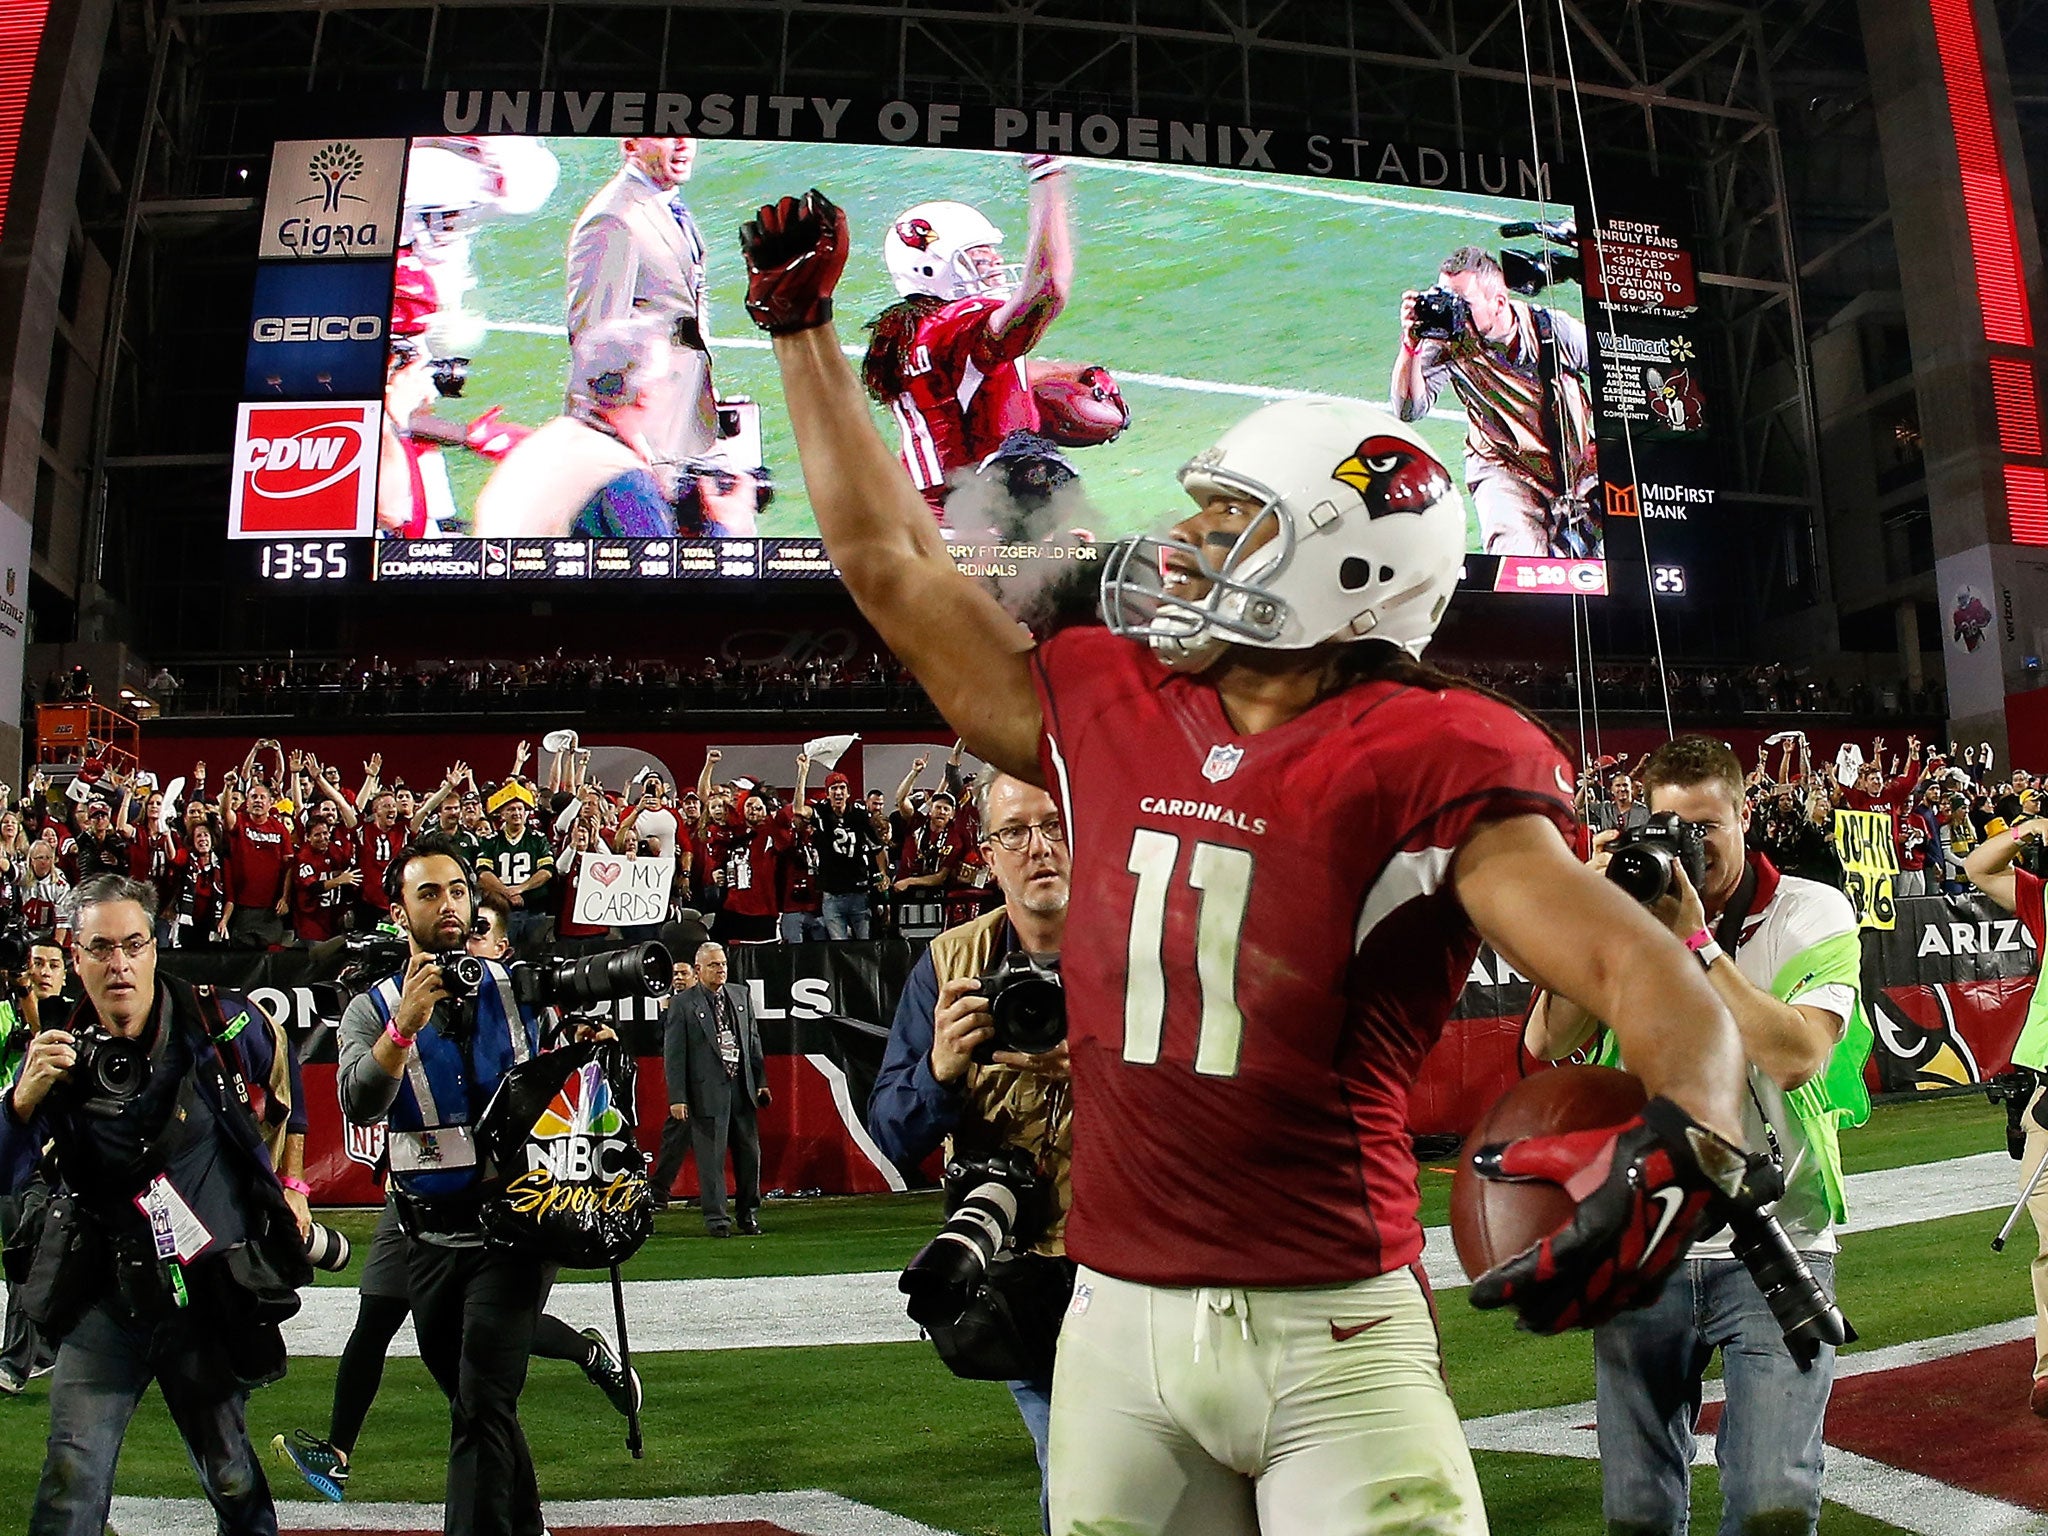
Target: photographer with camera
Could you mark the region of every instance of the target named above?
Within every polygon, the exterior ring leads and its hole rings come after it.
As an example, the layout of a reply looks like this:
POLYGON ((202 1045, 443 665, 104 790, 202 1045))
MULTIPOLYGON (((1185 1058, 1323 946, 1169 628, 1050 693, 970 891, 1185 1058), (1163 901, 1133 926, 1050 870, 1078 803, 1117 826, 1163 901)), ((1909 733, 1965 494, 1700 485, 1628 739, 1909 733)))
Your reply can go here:
POLYGON ((245 1015, 212 992, 157 974, 153 887, 120 875, 86 881, 76 892, 73 955, 87 996, 64 1024, 38 1033, 0 1112, 0 1174, 11 1191, 26 1186, 45 1147, 54 1144, 50 1200, 43 1212, 24 1305, 59 1345, 50 1393, 48 1450, 28 1530, 98 1536, 106 1524, 122 1439, 142 1393, 156 1380, 223 1532, 276 1533, 276 1514, 243 1419, 248 1390, 282 1376, 286 1360, 278 1323, 297 1309, 296 1287, 312 1277, 298 1229, 250 1108, 249 1080, 266 1074, 250 1053, 263 1031, 232 1028, 245 1015))
MULTIPOLYGON (((1744 847, 1750 820, 1741 766, 1725 745, 1687 735, 1658 748, 1641 769, 1651 812, 1649 824, 1633 834, 1610 831, 1595 837, 1593 863, 1639 900, 1704 964, 1710 983, 1736 1022, 1749 1063, 1745 1140, 1769 1148, 1787 1185, 1774 1214, 1823 1291, 1832 1295, 1836 1224, 1846 1215, 1837 1129, 1869 1111, 1860 1078, 1869 1032, 1860 1022, 1860 952, 1855 914, 1839 890, 1778 872, 1765 857, 1744 847)), ((1723 1352, 1726 1402, 1717 1443, 1728 1530, 1768 1517, 1774 1530, 1814 1530, 1821 1504, 1822 1426, 1834 1374, 1834 1347, 1812 1342, 1810 1365, 1797 1363, 1731 1229, 1698 1241, 1659 1299, 1595 1329, 1599 1442, 1606 1518, 1613 1529, 1682 1532, 1689 1516, 1689 1472, 1703 1372, 1715 1348, 1723 1352)), ((1554 1061, 1588 1044, 1598 1022, 1564 996, 1545 992, 1532 1007, 1526 1039, 1531 1054, 1554 1061)), ((1595 1052, 1602 1065, 1621 1064, 1610 1033, 1595 1052)))
POLYGON ((1393 370, 1391 399, 1402 422, 1419 421, 1430 413, 1444 384, 1451 384, 1468 417, 1464 475, 1486 554, 1600 558, 1603 538, 1590 504, 1598 483, 1588 378, 1589 358, 1585 325, 1571 314, 1511 295, 1498 260, 1479 247, 1465 246, 1442 261, 1436 287, 1403 293, 1399 314, 1400 344, 1393 370))
MULTIPOLYGON (((2025 854, 2039 855, 2048 831, 2048 819, 2034 817, 1986 838, 1971 851, 1963 865, 1968 879, 1979 891, 2020 920, 2038 956, 2048 944, 2048 913, 2044 913, 2044 879, 2020 862, 2025 854)), ((2021 1032, 2011 1051, 2011 1066, 2027 1080, 2018 1086, 2024 1107, 2014 1118, 2022 1139, 2017 1149, 2022 1190, 2028 1188, 2048 1151, 2048 992, 2037 977, 2021 1032)), ((2027 1205, 2040 1241, 2030 1270, 2036 1311, 2036 1355, 2029 1396, 2031 1412, 2048 1419, 2048 1184, 2034 1188, 2027 1205)))
POLYGON ((542 1008, 516 1000, 504 966, 463 954, 477 909, 476 876, 450 840, 430 833, 406 846, 385 868, 385 893, 404 932, 409 954, 403 970, 348 1003, 340 1028, 338 1085, 344 1114, 354 1125, 386 1124, 393 1201, 406 1236, 407 1283, 423 1360, 451 1403, 451 1434, 444 1527, 450 1535, 537 1536, 542 1527, 538 1490, 517 1410, 542 1301, 541 1260, 485 1244, 484 1169, 472 1129, 506 1071, 540 1051, 542 1008), (481 980, 468 997, 452 996, 449 975, 461 960, 482 968, 481 980))
MULTIPOLYGON (((10 1086, 21 1070, 29 1044, 41 1030, 40 1017, 46 1008, 54 1019, 66 1005, 62 996, 68 977, 63 948, 49 934, 27 937, 21 930, 0 933, 0 951, 16 945, 26 953, 26 964, 10 974, 9 1001, 0 1001, 0 1093, 10 1086)), ((24 1309, 22 1285, 8 1285, 4 1332, 0 1337, 0 1393, 17 1396, 31 1378, 48 1373, 54 1358, 54 1349, 24 1309)), ((0 1236, 10 1235, 34 1207, 48 1198, 48 1188, 40 1178, 32 1178, 26 1189, 0 1197, 0 1236)))
MULTIPOLYGON (((1071 869, 1064 824, 1050 795, 1020 779, 989 771, 977 783, 983 851, 1003 897, 1002 908, 938 935, 910 972, 868 1107, 868 1126, 880 1149, 901 1167, 913 1168, 945 1140, 949 1202, 992 1175, 1006 1186, 1016 1180, 990 1168, 997 1160, 1019 1160, 1030 1188, 1012 1192, 1010 1237, 1030 1259, 1004 1266, 1005 1279, 1039 1295, 1043 1303, 1027 1310, 1052 1331, 1026 1351, 1040 1357, 1039 1368, 1007 1380, 1035 1445, 1043 1482, 1052 1384, 1052 1340, 1074 1278, 1062 1239, 1068 1205, 1071 1109, 1064 1016, 1056 979, 1046 988, 1042 971, 1054 966, 1064 938, 1071 869), (1018 1011, 1007 978, 1020 973, 1057 1007, 1058 1043, 1003 1039, 1018 1011)), ((991 1251, 937 1243, 948 1258, 979 1255, 950 1291, 954 1317, 982 1291, 991 1251)), ((1050 1026, 1042 1008, 1026 1012, 1023 1023, 1050 1026)), ((950 1347, 960 1331, 934 1328, 934 1338, 950 1347)))

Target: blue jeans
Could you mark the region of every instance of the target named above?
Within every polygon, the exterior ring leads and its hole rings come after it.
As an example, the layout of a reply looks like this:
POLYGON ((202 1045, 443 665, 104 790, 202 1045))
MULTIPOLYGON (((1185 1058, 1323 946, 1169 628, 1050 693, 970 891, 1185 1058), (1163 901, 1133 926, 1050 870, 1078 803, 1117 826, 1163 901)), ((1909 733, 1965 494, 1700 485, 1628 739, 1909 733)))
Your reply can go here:
MULTIPOLYGON (((1689 1519, 1689 1473, 1704 1370, 1716 1348, 1722 1350, 1726 1397, 1716 1443, 1724 1505, 1719 1536, 1738 1536, 1751 1529, 1780 1533, 1815 1530, 1821 1505, 1823 1421, 1834 1376, 1835 1350, 1824 1345, 1810 1370, 1801 1371, 1786 1350, 1779 1327, 1747 1269, 1734 1259, 1688 1260, 1672 1277, 1658 1301, 1595 1330, 1598 1432, 1605 1518, 1610 1536, 1686 1536, 1689 1519)), ((1833 1255, 1809 1254, 1806 1259, 1820 1285, 1833 1292, 1833 1255)))
POLYGON ((816 941, 823 942, 828 936, 827 928, 821 914, 812 912, 785 912, 779 915, 779 932, 781 943, 792 944, 816 941))
POLYGON ((118 1321, 105 1306, 96 1306, 61 1343, 50 1383, 48 1451, 28 1526, 31 1536, 101 1536, 112 1499, 114 1473, 127 1426, 144 1391, 155 1378, 225 1536, 276 1536, 278 1525, 270 1491, 248 1437, 244 1415, 246 1394, 198 1387, 182 1367, 196 1364, 191 1346, 164 1359, 161 1373, 153 1356, 151 1331, 118 1321))
POLYGON ((822 898, 822 916, 826 937, 833 940, 855 939, 865 941, 870 935, 870 902, 866 892, 825 893, 822 898))
POLYGON ((1035 1452, 1041 1475, 1041 1517, 1043 1530, 1050 1532, 1048 1481, 1047 1477, 1050 1404, 1052 1385, 1050 1381, 1041 1382, 1014 1380, 1006 1383, 1033 1439, 1035 1452))

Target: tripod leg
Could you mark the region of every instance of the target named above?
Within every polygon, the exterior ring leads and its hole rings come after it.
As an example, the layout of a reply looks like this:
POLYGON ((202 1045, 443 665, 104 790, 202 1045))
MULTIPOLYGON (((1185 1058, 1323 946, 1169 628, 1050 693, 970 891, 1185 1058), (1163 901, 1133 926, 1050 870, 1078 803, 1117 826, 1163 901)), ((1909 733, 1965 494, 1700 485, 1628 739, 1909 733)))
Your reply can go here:
POLYGON ((2045 1150, 2025 1188, 1992 1243, 1993 1250, 2001 1252, 2020 1216, 2043 1183, 2044 1176, 2048 1176, 2048 1150, 2045 1150))

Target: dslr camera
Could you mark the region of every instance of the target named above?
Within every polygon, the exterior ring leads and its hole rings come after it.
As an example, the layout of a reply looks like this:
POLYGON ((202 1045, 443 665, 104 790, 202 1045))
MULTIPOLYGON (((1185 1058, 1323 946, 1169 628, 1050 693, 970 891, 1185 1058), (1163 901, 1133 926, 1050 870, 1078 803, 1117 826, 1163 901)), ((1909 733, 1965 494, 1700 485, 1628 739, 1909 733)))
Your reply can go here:
POLYGON ((34 938, 30 931, 17 917, 9 919, 0 925, 0 972, 13 973, 19 976, 26 971, 34 938))
POLYGON ((1652 813, 1643 827, 1623 832, 1613 845, 1606 875, 1639 903, 1647 906, 1678 890, 1675 870, 1682 869, 1696 891, 1704 888, 1706 868, 1705 829, 1697 824, 1684 822, 1675 812, 1652 813))
POLYGON ((1418 294, 1413 307, 1413 328, 1418 339, 1449 341, 1473 330, 1470 304, 1461 296, 1441 284, 1436 284, 1418 294))
POLYGON ((81 1025, 74 1037, 75 1061, 70 1074, 70 1082, 83 1100, 119 1107, 141 1093, 150 1076, 149 1052, 141 1042, 109 1033, 96 1022, 81 1025))
POLYGON ((1063 986, 1056 957, 1037 958, 1021 950, 1011 950, 979 978, 981 995, 990 1000, 993 1030, 973 1051, 974 1061, 988 1064, 999 1050, 1035 1055, 1055 1049, 1068 1035, 1063 986))

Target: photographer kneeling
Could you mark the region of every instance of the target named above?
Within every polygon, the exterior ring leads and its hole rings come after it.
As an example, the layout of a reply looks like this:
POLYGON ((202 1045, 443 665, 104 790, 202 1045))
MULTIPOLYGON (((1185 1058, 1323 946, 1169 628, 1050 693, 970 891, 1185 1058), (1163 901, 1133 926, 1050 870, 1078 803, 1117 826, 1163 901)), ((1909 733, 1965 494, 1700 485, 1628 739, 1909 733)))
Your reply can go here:
MULTIPOLYGON (((1047 994, 1058 995, 1042 972, 1022 976, 1027 960, 1055 966, 1064 935, 1071 867, 1064 826, 1050 795, 1013 777, 985 772, 977 786, 984 855, 1005 900, 1001 909, 939 934, 909 973, 868 1110, 869 1130, 885 1154, 902 1167, 914 1167, 945 1139, 949 1213, 964 1194, 993 1183, 1005 1190, 969 1202, 1009 1225, 1023 1256, 1002 1264, 1004 1298, 994 1315, 1029 1337, 994 1341, 1009 1347, 990 1356, 1030 1361, 1036 1367, 1007 1380, 1034 1441, 1043 1483, 1052 1378, 1052 1346, 1074 1277, 1061 1240, 1069 1201, 1070 1105, 1063 1008, 1057 1010, 1059 1043, 1035 1053, 1002 1049, 985 976, 999 968, 1021 976, 1021 991, 1000 982, 1003 1019, 1048 1024, 1047 994)), ((971 1329, 933 1326, 935 1339, 955 1373, 984 1379, 985 1364, 956 1356, 971 1329)), ((964 1303, 979 1286, 980 1248, 946 1240, 918 1256, 913 1272, 935 1253, 966 1260, 974 1270, 972 1289, 953 1292, 964 1303)), ((967 1321, 987 1310, 985 1297, 970 1304, 967 1321)))
POLYGON ((244 1424, 247 1390, 283 1375, 286 1357, 278 1323, 298 1307, 293 1288, 311 1279, 299 1231, 249 1108, 248 1078, 261 1076, 244 1054, 257 1031, 235 1032, 214 993, 156 974, 155 889, 147 883, 108 874, 87 880, 75 892, 72 953, 86 996, 65 1025, 38 1033, 0 1113, 0 1175, 17 1190, 34 1174, 41 1148, 55 1144, 55 1175, 26 1289, 29 1313, 59 1345, 51 1387, 48 1451, 28 1530, 94 1536, 104 1530, 124 1432, 145 1388, 156 1379, 223 1532, 276 1533, 276 1511, 244 1424))
POLYGON ((473 871, 450 838, 430 833, 409 844, 385 868, 385 890, 410 946, 406 969, 348 1003, 339 1034, 339 1089, 344 1115, 357 1126, 386 1122, 393 1202, 405 1235, 409 1291, 422 1359, 452 1404, 444 1529, 449 1535, 538 1536, 543 1528, 535 1472, 516 1413, 542 1301, 542 1265, 537 1257, 485 1245, 484 1168, 472 1130, 505 1073, 541 1049, 541 1009, 518 1001, 502 964, 482 960, 482 978, 468 997, 452 996, 444 967, 464 955, 477 903, 473 871))
MULTIPOLYGON (((1846 1216, 1836 1124, 1868 1109, 1860 1081, 1868 1029, 1858 1025, 1857 1048, 1838 1051, 1859 1012, 1860 955, 1855 914, 1839 890, 1778 872, 1761 854, 1744 849, 1749 819, 1742 768, 1728 747, 1691 735, 1659 747, 1641 770, 1652 815, 1635 834, 1601 833, 1592 861, 1649 907, 1700 960, 1736 1023, 1750 1064, 1744 1141, 1769 1150, 1787 1186, 1774 1214, 1820 1285, 1832 1295, 1836 1222, 1846 1216)), ((1697 1241, 1656 1302, 1595 1328, 1597 1417, 1605 1517, 1610 1529, 1673 1534, 1688 1527, 1690 1469, 1703 1372, 1715 1348, 1722 1350, 1727 1398, 1716 1444, 1725 1506, 1721 1530, 1814 1531, 1821 1504, 1822 1430, 1834 1372, 1834 1347, 1815 1342, 1810 1363, 1796 1362, 1756 1281, 1723 1231, 1697 1241)), ((1558 1060, 1588 1043, 1598 1022, 1560 995, 1545 994, 1531 1008, 1526 1045, 1539 1058, 1558 1060)), ((1610 1032, 1594 1055, 1602 1065, 1621 1065, 1610 1032)))

